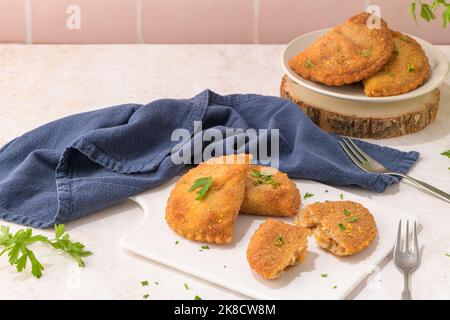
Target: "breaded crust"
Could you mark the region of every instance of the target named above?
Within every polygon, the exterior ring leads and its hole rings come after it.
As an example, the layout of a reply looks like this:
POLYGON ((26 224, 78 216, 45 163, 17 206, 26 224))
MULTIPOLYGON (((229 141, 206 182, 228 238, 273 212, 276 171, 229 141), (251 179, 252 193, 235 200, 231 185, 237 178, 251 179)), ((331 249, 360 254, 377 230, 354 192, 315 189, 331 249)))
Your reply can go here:
POLYGON ((380 19, 380 28, 369 29, 367 26, 367 21, 370 17, 370 13, 360 13, 334 28, 317 40, 309 47, 292 59, 289 63, 290 67, 301 77, 332 86, 340 86, 357 82, 369 77, 377 72, 384 66, 391 56, 393 51, 393 41, 392 34, 384 20, 380 19))
POLYGON ((261 224, 252 237, 247 250, 247 259, 251 268, 266 279, 275 279, 281 276, 287 267, 294 265, 303 261, 307 254, 307 238, 309 234, 307 229, 272 219, 270 219, 261 224))
POLYGON ((169 226, 177 233, 189 239, 204 242, 221 244, 228 243, 232 240, 233 229, 244 195, 246 174, 251 157, 247 155, 243 158, 234 155, 211 159, 190 170, 177 182, 168 199, 166 209, 166 220, 169 226), (191 187, 198 178, 212 177, 212 185, 202 200, 196 200, 198 190, 189 191, 191 187))
POLYGON ((247 214, 273 216, 293 216, 297 214, 300 207, 301 198, 300 193, 295 184, 285 173, 270 167, 251 165, 248 170, 246 178, 246 187, 244 199, 241 206, 240 213, 247 214))
POLYGON ((352 255, 361 251, 368 247, 375 239, 377 235, 377 229, 375 221, 371 213, 364 207, 358 203, 350 201, 333 201, 329 202, 317 203, 311 204, 302 209, 296 219, 296 224, 311 229, 318 245, 338 256, 343 256, 352 255))
POLYGON ((379 72, 363 81, 364 91, 367 96, 377 97, 382 96, 393 96, 408 92, 415 89, 423 84, 428 77, 430 68, 428 59, 419 43, 412 38, 399 32, 393 32, 394 42, 394 53, 387 63, 379 72))

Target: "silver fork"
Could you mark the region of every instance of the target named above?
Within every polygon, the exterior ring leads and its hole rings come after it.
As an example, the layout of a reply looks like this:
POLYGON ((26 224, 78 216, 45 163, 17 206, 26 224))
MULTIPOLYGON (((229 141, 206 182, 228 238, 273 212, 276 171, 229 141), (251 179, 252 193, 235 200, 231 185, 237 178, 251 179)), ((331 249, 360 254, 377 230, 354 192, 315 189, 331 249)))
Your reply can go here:
POLYGON ((339 143, 342 148, 355 165, 356 165, 362 170, 368 173, 378 173, 401 177, 406 179, 412 182, 420 188, 427 191, 444 200, 450 203, 450 194, 443 191, 426 183, 411 177, 405 174, 391 172, 379 162, 372 158, 368 155, 360 148, 349 138, 344 138, 342 143, 340 140, 339 143))
POLYGON ((406 226, 406 233, 404 243, 404 249, 401 242, 402 238, 402 222, 400 219, 398 230, 397 239, 395 244, 394 253, 394 262, 397 268, 403 273, 404 277, 404 287, 401 296, 403 300, 411 300, 411 295, 409 285, 409 280, 411 272, 416 269, 419 263, 419 250, 418 246, 417 233, 416 223, 414 220, 413 239, 413 246, 410 251, 409 242, 409 221, 407 221, 406 226))

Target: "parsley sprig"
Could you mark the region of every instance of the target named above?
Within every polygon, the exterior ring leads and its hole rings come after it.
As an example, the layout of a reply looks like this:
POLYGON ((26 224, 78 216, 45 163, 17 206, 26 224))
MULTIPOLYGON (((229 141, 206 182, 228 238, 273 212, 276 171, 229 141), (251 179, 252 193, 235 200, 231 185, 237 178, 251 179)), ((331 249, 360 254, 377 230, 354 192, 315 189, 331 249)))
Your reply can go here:
POLYGON ((197 193, 197 197, 194 199, 198 200, 202 200, 206 195, 210 188, 211 188, 213 181, 211 176, 207 177, 196 179, 188 191, 191 192, 197 189, 197 188, 201 188, 200 189, 197 193))
POLYGON ((439 8, 443 7, 442 19, 443 27, 445 29, 450 22, 450 2, 443 0, 434 0, 430 3, 426 3, 420 0, 414 0, 409 6, 409 13, 415 20, 417 23, 417 16, 416 11, 420 5, 420 10, 419 14, 422 19, 428 22, 437 19, 436 14, 439 8))
POLYGON ((79 267, 84 267, 85 265, 83 258, 92 254, 91 252, 84 250, 85 246, 79 242, 73 242, 65 229, 65 225, 61 224, 54 227, 55 233, 55 238, 51 239, 42 235, 33 235, 33 232, 31 228, 18 230, 15 234, 11 233, 9 227, 5 226, 0 226, 0 246, 5 248, 0 252, 0 256, 7 254, 10 265, 15 266, 17 271, 21 272, 26 269, 28 261, 30 262, 32 275, 39 279, 42 275, 44 268, 33 252, 28 248, 31 244, 39 242, 50 245, 53 248, 61 251, 71 256, 78 263, 79 267))

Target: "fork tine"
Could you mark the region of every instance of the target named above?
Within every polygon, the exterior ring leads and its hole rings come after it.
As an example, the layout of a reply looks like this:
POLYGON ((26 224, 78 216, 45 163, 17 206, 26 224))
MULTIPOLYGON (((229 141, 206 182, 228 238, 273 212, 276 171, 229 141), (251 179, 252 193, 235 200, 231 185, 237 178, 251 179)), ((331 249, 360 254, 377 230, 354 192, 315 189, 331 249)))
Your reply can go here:
POLYGON ((395 245, 394 254, 394 259, 397 254, 401 253, 401 235, 402 227, 401 229, 402 224, 402 220, 399 221, 397 237, 395 245))
POLYGON ((405 252, 409 252, 409 220, 407 220, 406 224, 406 228, 405 245, 405 252))
POLYGON ((367 160, 362 157, 361 156, 358 152, 347 140, 348 139, 343 139, 343 141, 348 148, 357 159, 363 164, 367 162, 367 160))
POLYGON ((361 164, 353 155, 342 142, 339 141, 339 143, 341 147, 354 164, 356 165, 362 170, 366 172, 369 172, 366 169, 361 166, 361 164))
POLYGON ((365 153, 362 149, 358 147, 354 141, 350 138, 347 137, 347 139, 360 154, 365 160, 370 161, 368 160, 372 159, 369 155, 365 153))
POLYGON ((418 245, 417 232, 416 221, 414 221, 413 239, 414 243, 413 252, 417 254, 418 254, 418 245))

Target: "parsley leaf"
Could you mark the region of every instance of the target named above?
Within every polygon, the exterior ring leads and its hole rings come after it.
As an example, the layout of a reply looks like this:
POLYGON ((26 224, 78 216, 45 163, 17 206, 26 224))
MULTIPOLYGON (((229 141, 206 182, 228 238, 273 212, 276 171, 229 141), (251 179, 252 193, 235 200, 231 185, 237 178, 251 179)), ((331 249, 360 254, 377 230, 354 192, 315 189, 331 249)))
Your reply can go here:
POLYGON ((305 200, 314 196, 314 194, 307 192, 303 195, 305 196, 303 197, 305 200))
POLYGON ((282 235, 278 235, 275 240, 274 242, 276 246, 277 246, 281 247, 284 243, 284 239, 282 235))
POLYGON ((450 22, 450 4, 447 4, 443 13, 443 28, 446 28, 447 26, 450 22))
POLYGON ((425 20, 429 22, 432 20, 436 19, 436 15, 434 14, 431 6, 430 5, 425 3, 421 3, 421 7, 420 16, 425 20))
POLYGON ((340 223, 339 226, 340 230, 345 231, 346 229, 345 225, 344 225, 340 223))
POLYGON ((140 282, 142 286, 148 286, 149 284, 148 280, 145 280, 140 282))
POLYGON ((149 298, 149 294, 144 294, 143 297, 144 299, 148 299, 149 298))
POLYGON ((450 158, 450 150, 448 150, 443 152, 440 154, 447 157, 450 158))
POLYGON ((371 57, 372 53, 372 48, 369 48, 362 51, 363 58, 364 57, 368 59, 371 57))
POLYGON ((339 196, 342 201, 344 198, 344 196, 342 192, 339 196))
POLYGON ((184 287, 187 291, 188 290, 190 289, 187 283, 184 283, 184 287))
POLYGON ((202 298, 198 295, 197 294, 194 298, 194 300, 202 300, 202 298))
POLYGON ((347 216, 351 214, 351 213, 348 209, 344 209, 343 213, 345 213, 343 214, 347 216))
POLYGON ((416 3, 414 0, 414 2, 410 4, 408 12, 409 15, 413 17, 417 25, 416 9, 416 3))
POLYGON ((312 69, 314 66, 313 62, 309 59, 305 62, 307 63, 305 64, 307 69, 312 69))
POLYGON ((354 217, 350 217, 348 220, 348 222, 353 223, 358 221, 360 219, 356 216, 352 216, 354 217))
POLYGON ((209 250, 210 249, 208 245, 204 245, 203 247, 202 245, 200 251, 207 250, 209 250))
POLYGON ((195 190, 200 187, 202 188, 197 192, 197 197, 194 199, 198 200, 202 200, 206 195, 212 185, 212 178, 210 175, 209 177, 205 177, 201 178, 195 180, 193 184, 188 191, 191 192, 195 190))
POLYGON ((412 64, 408 64, 407 67, 407 72, 412 73, 414 73, 416 70, 414 65, 412 64))
POLYGON ((328 276, 328 274, 321 274, 322 279, 323 278, 327 278, 328 276))

